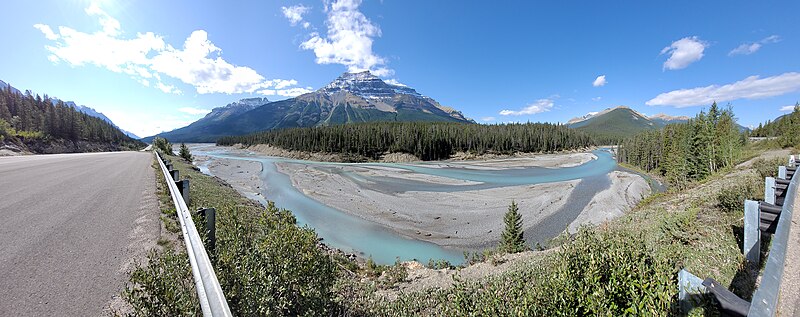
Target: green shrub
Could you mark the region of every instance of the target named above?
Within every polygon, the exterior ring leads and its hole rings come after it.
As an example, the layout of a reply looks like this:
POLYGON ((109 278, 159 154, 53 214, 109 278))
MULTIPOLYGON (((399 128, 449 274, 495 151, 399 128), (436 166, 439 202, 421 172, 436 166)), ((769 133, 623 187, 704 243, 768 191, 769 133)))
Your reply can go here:
POLYGON ((717 195, 717 206, 725 212, 744 211, 744 200, 754 200, 763 199, 763 185, 755 178, 749 178, 735 184, 722 188, 717 195))
POLYGON ((174 156, 174 153, 172 149, 172 145, 167 139, 159 137, 155 137, 153 140, 153 145, 156 149, 165 154, 174 156))
POLYGON ((147 264, 137 266, 130 275, 130 285, 122 295, 130 305, 133 310, 127 314, 131 316, 200 316, 201 312, 187 255, 183 252, 177 253, 171 249, 161 252, 153 252, 149 254, 147 264))
POLYGON ((761 158, 757 159, 753 162, 753 167, 756 171, 762 178, 767 177, 777 177, 778 173, 778 167, 782 165, 786 165, 787 161, 782 158, 778 158, 766 159, 761 158))

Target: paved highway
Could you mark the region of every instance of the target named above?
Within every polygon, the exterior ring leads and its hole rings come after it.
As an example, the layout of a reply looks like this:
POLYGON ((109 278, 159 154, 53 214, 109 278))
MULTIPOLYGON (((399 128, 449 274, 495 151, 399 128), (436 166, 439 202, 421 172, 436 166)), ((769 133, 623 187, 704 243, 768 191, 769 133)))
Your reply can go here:
POLYGON ((0 316, 94 316, 106 314, 110 305, 117 307, 121 300, 115 297, 124 289, 128 271, 134 262, 144 258, 148 249, 154 246, 160 232, 151 153, 133 152, 97 153, 0 157, 0 316))

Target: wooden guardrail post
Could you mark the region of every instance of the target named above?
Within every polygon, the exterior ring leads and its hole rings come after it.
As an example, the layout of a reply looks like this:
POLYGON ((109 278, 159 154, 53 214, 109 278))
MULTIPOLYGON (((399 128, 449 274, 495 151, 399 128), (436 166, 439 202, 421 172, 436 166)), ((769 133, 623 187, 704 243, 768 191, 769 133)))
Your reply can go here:
POLYGON ((169 172, 173 180, 178 180, 180 178, 179 175, 179 170, 175 169, 170 169, 169 172))
POLYGON ((778 174, 778 178, 781 179, 787 179, 787 171, 786 166, 779 166, 778 174))
POLYGON ((760 259, 760 211, 758 201, 745 200, 744 225, 744 235, 743 252, 748 262, 758 264, 760 259))
POLYGON ((765 180, 765 184, 764 201, 766 202, 774 205, 776 200, 775 193, 775 179, 772 177, 766 177, 765 180))

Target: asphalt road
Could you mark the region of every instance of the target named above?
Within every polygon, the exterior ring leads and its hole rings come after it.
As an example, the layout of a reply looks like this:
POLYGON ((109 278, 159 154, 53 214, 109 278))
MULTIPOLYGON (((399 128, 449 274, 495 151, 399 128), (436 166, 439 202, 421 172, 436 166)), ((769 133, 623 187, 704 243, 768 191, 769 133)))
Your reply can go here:
POLYGON ((143 259, 160 234, 154 172, 151 167, 152 154, 139 152, 43 155, 0 158, 0 316, 94 316, 106 314, 110 306, 121 301, 116 297, 124 289, 128 271, 134 262, 143 259))

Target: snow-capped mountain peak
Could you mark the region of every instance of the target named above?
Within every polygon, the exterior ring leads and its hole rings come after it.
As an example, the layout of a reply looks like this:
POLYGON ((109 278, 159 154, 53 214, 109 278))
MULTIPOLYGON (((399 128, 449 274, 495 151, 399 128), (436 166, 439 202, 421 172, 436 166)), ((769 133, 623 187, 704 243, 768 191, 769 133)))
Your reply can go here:
POLYGON ((398 94, 409 95, 423 97, 423 96, 410 87, 400 84, 391 84, 384 81, 374 75, 369 71, 351 73, 346 72, 324 87, 319 91, 330 94, 341 91, 345 91, 364 98, 371 99, 391 98, 398 94))

